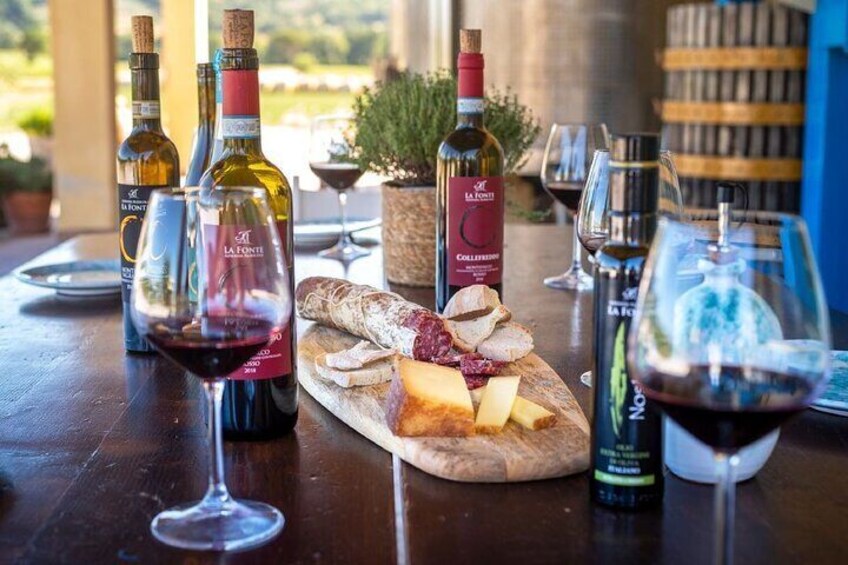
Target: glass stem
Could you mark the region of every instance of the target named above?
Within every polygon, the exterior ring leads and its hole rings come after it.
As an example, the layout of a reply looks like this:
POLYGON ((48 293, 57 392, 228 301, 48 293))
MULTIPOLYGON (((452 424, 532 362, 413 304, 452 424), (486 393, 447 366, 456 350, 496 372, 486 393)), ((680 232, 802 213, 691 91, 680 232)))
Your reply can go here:
POLYGON ((233 501, 226 487, 224 476, 222 431, 221 422, 221 408, 224 385, 224 379, 203 379, 203 385, 206 393, 208 412, 207 438, 209 446, 209 485, 202 503, 207 506, 221 507, 233 501))
POLYGON ((718 480, 715 491, 715 538, 714 561, 717 565, 733 565, 733 540, 735 509, 736 472, 739 461, 738 454, 716 453, 715 457, 718 473, 718 480))
POLYGON ((578 272, 582 270, 582 264, 581 260, 582 252, 582 246, 579 239, 578 232, 577 216, 573 215, 573 247, 572 264, 570 270, 573 272, 578 272))
POLYGON ((340 214, 340 223, 341 231, 338 243, 338 247, 348 247, 352 242, 347 231, 346 222, 346 212, 347 190, 340 190, 338 194, 340 214))

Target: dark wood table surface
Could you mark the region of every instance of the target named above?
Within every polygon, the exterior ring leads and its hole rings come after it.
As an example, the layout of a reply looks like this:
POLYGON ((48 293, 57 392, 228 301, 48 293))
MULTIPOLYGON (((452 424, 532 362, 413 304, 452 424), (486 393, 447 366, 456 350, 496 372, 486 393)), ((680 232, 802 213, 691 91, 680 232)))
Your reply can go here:
MULTIPOLYGON (((575 562, 708 564, 712 553, 712 487, 691 484, 668 475, 663 508, 643 513, 614 512, 590 504, 586 474, 561 479, 506 485, 458 484, 434 478, 396 460, 347 427, 303 392, 300 399, 300 420, 294 434, 273 442, 226 444, 227 480, 233 494, 273 503, 288 519, 282 535, 265 547, 232 555, 174 551, 152 539, 148 523, 160 509, 199 498, 207 485, 201 384, 157 356, 126 356, 122 348, 119 300, 70 300, 6 277, 0 279, 0 563, 296 563, 554 563, 575 562)), ((785 426, 774 454, 758 476, 738 488, 736 555, 739 563, 845 563, 848 551, 848 420, 809 410, 785 426)), ((567 266, 570 230, 554 226, 508 226, 504 294, 517 319, 534 326, 538 353, 563 377, 588 415, 591 392, 577 381, 580 373, 591 365, 592 295, 546 289, 541 279, 567 266)), ((298 254, 297 277, 319 274, 382 285, 380 250, 348 267, 307 254, 298 254)), ((41 263, 114 254, 114 235, 77 237, 34 260, 41 263)), ((835 347, 848 349, 848 324, 844 315, 833 316, 835 347)), ((395 289, 429 306, 433 291, 395 289)))

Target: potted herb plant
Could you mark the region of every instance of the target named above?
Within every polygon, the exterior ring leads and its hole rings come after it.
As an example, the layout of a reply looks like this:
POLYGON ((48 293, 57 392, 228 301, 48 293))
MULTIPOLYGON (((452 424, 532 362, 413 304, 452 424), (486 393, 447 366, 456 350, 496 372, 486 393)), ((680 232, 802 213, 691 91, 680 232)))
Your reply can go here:
POLYGON ((18 127, 28 134, 29 138, 32 156, 45 160, 48 164, 52 164, 53 144, 53 113, 51 109, 43 107, 39 107, 22 116, 17 123, 18 127))
MULTIPOLYGON (((353 158, 362 170, 368 170, 389 178, 382 188, 382 205, 384 265, 389 282, 417 286, 433 286, 435 279, 436 160, 439 144, 456 125, 456 79, 446 72, 424 75, 403 73, 392 81, 378 84, 357 97, 354 106, 355 132, 351 141, 353 158)), ((505 157, 505 175, 513 174, 523 163, 527 151, 539 133, 539 128, 529 109, 519 103, 514 95, 508 92, 502 93, 490 88, 486 97, 485 124, 502 145, 505 157)))
POLYGON ((10 156, 6 146, 0 146, 0 196, 3 212, 10 229, 15 234, 28 234, 46 232, 49 228, 49 215, 52 198, 52 173, 46 161, 35 156, 28 162, 19 161, 10 156))

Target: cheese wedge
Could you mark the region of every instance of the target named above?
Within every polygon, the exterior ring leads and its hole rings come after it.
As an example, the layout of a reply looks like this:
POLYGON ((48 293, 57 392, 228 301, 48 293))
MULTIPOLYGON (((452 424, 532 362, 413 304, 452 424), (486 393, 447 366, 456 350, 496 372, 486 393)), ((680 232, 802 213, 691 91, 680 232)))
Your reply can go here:
POLYGON ((483 434, 498 434, 509 419, 513 404, 516 399, 520 378, 516 376, 489 377, 480 403, 475 422, 475 432, 483 434))
POLYGON ((515 398, 510 415, 511 420, 531 430, 538 430, 550 427, 554 425, 556 421, 556 415, 543 407, 520 396, 515 398))
POLYGON ((457 369, 413 360, 406 358, 400 358, 390 386, 385 409, 387 426, 397 436, 442 436, 455 437, 474 435, 474 411, 470 396, 463 377, 457 369))

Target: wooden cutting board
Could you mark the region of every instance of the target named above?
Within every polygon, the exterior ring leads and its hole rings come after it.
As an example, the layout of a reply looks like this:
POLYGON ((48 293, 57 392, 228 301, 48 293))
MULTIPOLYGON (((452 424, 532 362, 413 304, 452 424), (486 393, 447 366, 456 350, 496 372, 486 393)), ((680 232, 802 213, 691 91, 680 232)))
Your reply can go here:
POLYGON ((408 463, 430 474, 447 479, 465 482, 515 482, 559 477, 584 471, 589 467, 589 424, 571 392, 554 371, 538 355, 532 354, 502 370, 501 375, 521 375, 520 395, 539 404, 556 413, 557 421, 553 427, 537 431, 528 430, 512 422, 508 423, 501 434, 476 436, 467 438, 404 438, 395 436, 386 426, 383 407, 390 383, 346 389, 320 377, 315 370, 314 360, 319 354, 343 350, 355 345, 360 339, 342 332, 313 323, 298 341, 299 382, 308 393, 343 422, 387 451, 395 454, 408 463))

